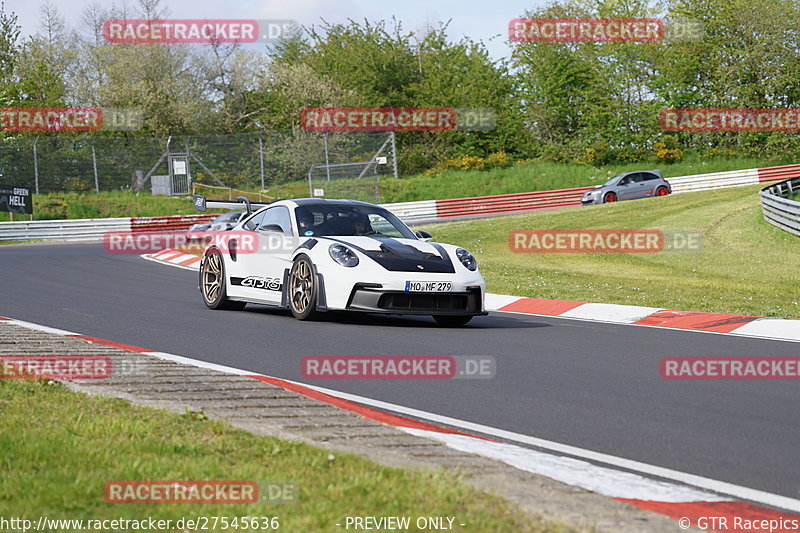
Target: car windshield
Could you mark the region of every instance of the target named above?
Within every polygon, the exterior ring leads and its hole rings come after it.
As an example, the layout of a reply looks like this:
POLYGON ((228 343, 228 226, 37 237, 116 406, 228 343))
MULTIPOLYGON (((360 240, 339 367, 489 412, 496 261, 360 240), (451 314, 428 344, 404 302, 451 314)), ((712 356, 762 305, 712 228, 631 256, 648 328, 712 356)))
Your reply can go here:
POLYGON ((604 185, 612 185, 616 183, 620 178, 623 175, 616 175, 604 183, 604 185))
POLYGON ((398 237, 416 239, 414 233, 392 213, 385 209, 376 206, 362 205, 313 204, 300 206, 294 211, 300 236, 357 236, 361 235, 398 237))

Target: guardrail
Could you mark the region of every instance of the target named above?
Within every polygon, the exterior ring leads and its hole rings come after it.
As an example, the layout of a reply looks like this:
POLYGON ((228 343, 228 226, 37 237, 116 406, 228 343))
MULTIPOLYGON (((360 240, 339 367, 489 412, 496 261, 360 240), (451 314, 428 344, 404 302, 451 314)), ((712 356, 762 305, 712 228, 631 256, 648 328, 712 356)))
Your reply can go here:
POLYGON ((759 183, 759 169, 747 169, 745 170, 729 171, 723 172, 675 177, 666 179, 672 187, 673 193, 682 193, 750 185, 759 183))
POLYGON ((580 206, 582 194, 593 187, 580 187, 567 189, 511 194, 466 198, 436 201, 437 218, 459 218, 551 209, 580 206))
POLYGON ((436 219, 436 200, 421 201, 394 203, 380 204, 407 223, 436 219))
POLYGON ((788 165, 763 168, 758 169, 759 182, 783 180, 800 177, 800 164, 793 165, 788 165))
POLYGON ((194 224, 207 221, 218 215, 212 214, 157 217, 134 217, 90 219, 52 220, 8 222, 0 223, 0 241, 47 240, 53 240, 71 242, 94 241, 101 240, 104 234, 108 232, 124 232, 165 231, 186 229, 194 224))
POLYGON ((766 221, 790 233, 800 236, 800 202, 787 199, 792 195, 800 191, 800 176, 766 187, 760 191, 763 214, 766 221))
MULTIPOLYGON (((579 187, 566 189, 465 198, 382 204, 407 223, 508 214, 580 206, 581 194, 592 187, 579 187)), ((212 214, 159 217, 142 217, 111 219, 54 220, 26 222, 0 222, 0 241, 27 240, 47 240, 78 241, 99 240, 106 231, 147 231, 184 229, 195 223, 206 221, 216 216, 212 214)), ((680 193, 758 184, 762 182, 800 178, 800 164, 721 172, 668 178, 674 193, 680 193)))
POLYGON ((397 203, 381 204, 407 223, 445 219, 467 218, 493 215, 580 206, 582 193, 593 187, 580 187, 567 189, 463 198, 397 203))
POLYGON ((217 217, 218 214, 209 213, 205 214, 185 215, 151 217, 135 217, 130 219, 130 231, 134 232, 165 231, 186 229, 195 224, 209 221, 217 217))

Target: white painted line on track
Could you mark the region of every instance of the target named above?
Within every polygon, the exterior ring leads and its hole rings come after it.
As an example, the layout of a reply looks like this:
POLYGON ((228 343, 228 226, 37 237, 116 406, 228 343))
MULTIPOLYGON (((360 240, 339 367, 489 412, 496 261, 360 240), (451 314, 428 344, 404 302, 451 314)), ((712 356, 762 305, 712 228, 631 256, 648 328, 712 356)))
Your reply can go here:
MULTIPOLYGON (((704 477, 580 448, 484 425, 461 420, 360 396, 297 382, 293 382, 323 393, 379 409, 397 412, 409 416, 454 427, 463 431, 473 432, 530 445, 542 449, 608 465, 648 476, 653 476, 713 492, 773 507, 800 512, 800 500, 795 499, 704 477)), ((640 494, 636 499, 650 500, 647 494, 640 494)))
MULTIPOLYGON (((365 397, 281 378, 272 378, 297 385, 338 398, 385 411, 390 411, 472 432, 520 443, 571 457, 562 457, 507 443, 498 443, 463 435, 458 439, 444 437, 436 432, 424 432, 426 437, 436 439, 456 449, 503 461, 509 465, 603 494, 610 497, 669 502, 708 501, 727 501, 722 495, 800 513, 800 500, 699 476, 517 433, 365 397), (593 464, 601 463, 610 467, 593 464)), ((272 377, 258 373, 158 351, 145 351, 141 354, 235 375, 272 377)), ((57 334, 74 336, 79 334, 11 318, 2 322, 57 334)), ((414 434, 421 430, 399 427, 398 429, 414 434)))

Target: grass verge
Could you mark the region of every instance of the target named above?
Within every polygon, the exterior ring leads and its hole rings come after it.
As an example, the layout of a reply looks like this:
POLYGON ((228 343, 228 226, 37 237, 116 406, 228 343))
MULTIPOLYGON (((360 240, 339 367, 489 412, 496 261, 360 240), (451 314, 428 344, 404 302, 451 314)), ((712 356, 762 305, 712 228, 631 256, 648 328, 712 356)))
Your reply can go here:
POLYGON ((390 180, 385 184, 381 181, 381 192, 387 196, 386 202, 394 202, 479 196, 559 189, 601 184, 617 174, 637 170, 661 169, 665 178, 689 175, 771 166, 791 163, 791 161, 768 162, 763 159, 747 157, 709 159, 693 154, 679 162, 671 164, 661 164, 653 162, 641 162, 599 167, 588 165, 542 162, 524 164, 488 171, 452 171, 430 177, 421 174, 397 180, 390 180))
MULTIPOLYGON (((667 178, 677 176, 784 164, 790 161, 770 161, 754 158, 725 158, 707 159, 693 154, 680 162, 668 165, 660 165, 651 162, 635 163, 599 168, 587 165, 546 162, 518 164, 507 168, 483 171, 450 171, 437 176, 416 175, 404 178, 380 178, 381 201, 386 203, 489 195, 559 189, 599 184, 618 173, 636 170, 661 168, 667 178)), ((138 195, 129 192, 78 193, 52 193, 33 196, 35 219, 65 219, 140 216, 158 216, 196 213, 188 197, 154 196, 148 193, 138 195)), ((373 201, 372 182, 368 180, 340 180, 324 186, 328 197, 345 197, 373 201)), ((308 182, 302 181, 269 186, 267 194, 277 198, 296 198, 309 196, 308 182)), ((210 198, 228 199, 228 192, 209 189, 203 192, 210 198)), ((0 213, 0 222, 9 220, 9 213, 0 213)), ((247 194, 252 199, 258 198, 258 191, 254 190, 247 194)), ((18 215, 16 220, 27 220, 28 216, 18 215)))
POLYGON ((68 519, 139 519, 150 517, 175 520, 183 516, 279 516, 281 531, 335 531, 345 516, 451 516, 468 525, 469 531, 530 531, 543 533, 561 531, 560 526, 534 524, 504 501, 466 486, 454 472, 402 470, 380 466, 353 455, 335 454, 300 443, 254 435, 194 414, 179 415, 131 405, 124 401, 73 393, 60 384, 49 384, 44 380, 0 380, 0 465, 4 474, 0 479, 0 516, 36 519, 40 516, 68 519), (288 481, 299 485, 300 498, 292 503, 269 505, 107 504, 104 499, 104 484, 113 480, 211 480, 288 481))
POLYGON ((758 193, 761 185, 677 195, 597 206, 433 225, 427 228, 437 241, 458 243, 476 254, 490 292, 532 297, 650 306, 691 311, 703 311, 800 319, 800 239, 763 221, 758 193), (703 250, 692 253, 511 253, 508 242, 509 232, 516 229, 633 229, 637 228, 700 230, 703 235, 703 250))

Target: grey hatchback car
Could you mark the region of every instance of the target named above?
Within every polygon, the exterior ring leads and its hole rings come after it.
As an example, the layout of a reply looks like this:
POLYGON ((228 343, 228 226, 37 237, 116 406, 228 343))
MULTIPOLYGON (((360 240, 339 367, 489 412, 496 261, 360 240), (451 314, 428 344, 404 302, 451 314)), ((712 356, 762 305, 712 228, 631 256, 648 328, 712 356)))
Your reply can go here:
POLYGON ((656 196, 665 196, 672 193, 671 185, 663 178, 660 170, 651 170, 649 171, 636 171, 619 174, 610 179, 602 185, 597 186, 593 189, 584 193, 581 200, 582 205, 589 205, 656 196))

